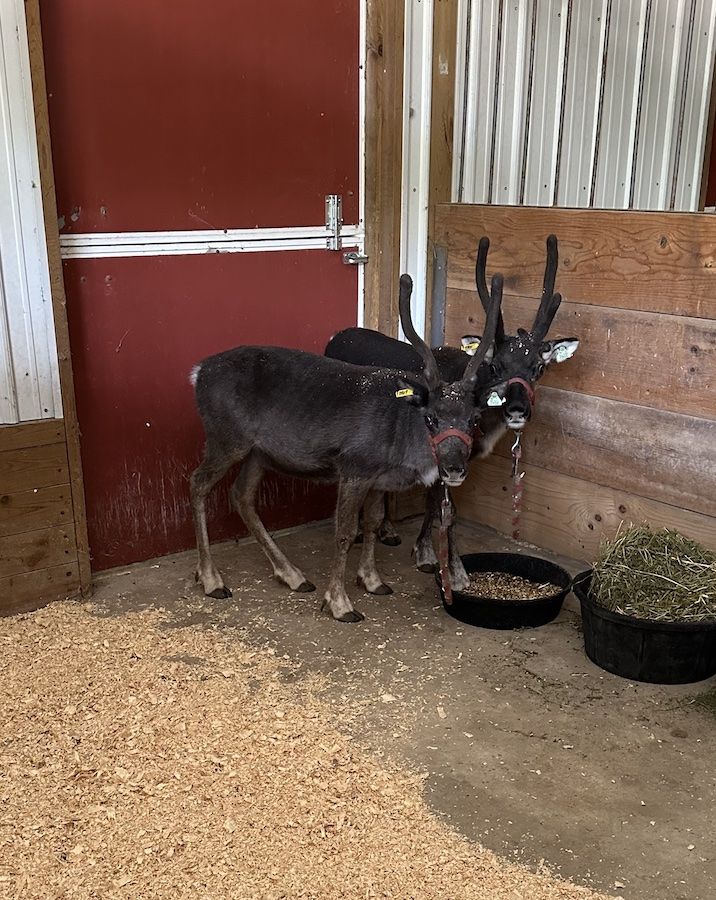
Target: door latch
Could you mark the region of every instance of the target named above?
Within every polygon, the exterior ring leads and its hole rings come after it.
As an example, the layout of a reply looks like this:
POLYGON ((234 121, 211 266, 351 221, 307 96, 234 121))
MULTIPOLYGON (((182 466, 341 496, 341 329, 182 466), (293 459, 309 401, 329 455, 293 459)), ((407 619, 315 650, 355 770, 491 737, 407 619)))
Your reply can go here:
POLYGON ((343 262, 347 265, 365 265, 368 261, 369 257, 366 255, 356 251, 348 251, 343 254, 343 262))

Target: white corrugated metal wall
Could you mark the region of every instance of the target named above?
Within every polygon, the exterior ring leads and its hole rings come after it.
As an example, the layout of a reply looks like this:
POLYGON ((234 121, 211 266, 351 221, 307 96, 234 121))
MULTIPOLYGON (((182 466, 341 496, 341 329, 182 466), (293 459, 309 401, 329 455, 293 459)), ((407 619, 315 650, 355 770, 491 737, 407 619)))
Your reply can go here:
POLYGON ((716 0, 460 0, 453 197, 455 201, 579 207, 697 210, 699 201, 714 60, 716 25, 716 0))
POLYGON ((23 0, 0 0, 0 425, 62 416, 57 355, 46 249, 25 20, 23 0))

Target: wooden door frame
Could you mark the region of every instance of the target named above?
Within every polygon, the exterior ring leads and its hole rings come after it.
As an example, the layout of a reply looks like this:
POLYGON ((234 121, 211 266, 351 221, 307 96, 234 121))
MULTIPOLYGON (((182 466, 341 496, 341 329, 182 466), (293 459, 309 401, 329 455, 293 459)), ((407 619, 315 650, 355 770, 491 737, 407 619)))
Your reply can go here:
POLYGON ((398 315, 398 285, 399 281, 402 166, 404 39, 405 0, 367 0, 366 9, 365 210, 366 252, 368 256, 365 279, 364 325, 388 334, 396 334, 398 315))
MULTIPOLYGON (((392 335, 397 335, 400 261, 403 118, 403 101, 405 2, 385 0, 367 0, 366 101, 366 252, 369 257, 365 286, 365 326, 392 335)), ((451 200, 458 7, 458 0, 435 0, 433 27, 432 84, 426 303, 426 335, 430 334, 433 271, 435 262, 434 225, 436 205, 451 200)))
POLYGON ((91 575, 84 489, 80 451, 79 429, 77 416, 61 255, 60 248, 44 62, 39 4, 39 0, 24 0, 28 40, 34 111, 38 150, 46 241, 57 348, 63 413, 63 424, 67 449, 81 594, 86 597, 91 589, 91 575))

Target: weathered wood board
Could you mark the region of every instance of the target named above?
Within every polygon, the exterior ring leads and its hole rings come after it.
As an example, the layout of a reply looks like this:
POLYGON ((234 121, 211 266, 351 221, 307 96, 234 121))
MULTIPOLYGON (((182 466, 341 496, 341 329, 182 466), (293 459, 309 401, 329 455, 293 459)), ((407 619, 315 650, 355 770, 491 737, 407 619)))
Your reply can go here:
POLYGON ((0 495, 0 538, 57 525, 68 525, 72 523, 72 512, 71 497, 69 485, 57 485, 0 495))
MULTIPOLYGON (((677 528, 716 548, 716 217, 710 215, 452 205, 439 206, 436 218, 437 240, 445 246, 448 256, 445 320, 445 343, 456 343, 462 334, 480 332, 484 318, 474 286, 475 253, 480 237, 486 233, 491 241, 487 275, 501 270, 505 277, 504 314, 508 330, 531 327, 541 293, 547 234, 556 233, 561 244, 557 287, 565 297, 548 336, 578 336, 581 345, 573 360, 551 367, 538 388, 535 416, 524 432, 523 445, 526 479, 523 537, 545 548, 580 557, 592 558, 603 535, 612 535, 622 521, 643 521, 677 528)), ((509 441, 499 444, 492 458, 474 464, 468 484, 459 492, 462 515, 510 533, 509 441)))
MULTIPOLYGON (((716 419, 716 320, 612 309, 568 302, 563 302, 550 330, 550 337, 578 337, 581 343, 577 354, 568 362, 551 366, 543 381, 545 385, 676 412, 716 419)), ((476 292, 449 290, 447 296, 445 337, 448 343, 455 344, 463 334, 482 329, 483 321, 476 292)), ((512 295, 504 300, 506 326, 514 330, 518 327, 531 328, 536 310, 537 300, 512 295)))
POLYGON ((70 522, 68 526, 57 526, 11 535, 3 538, 3 551, 0 557, 0 577, 7 577, 46 568, 63 565, 76 560, 76 546, 73 526, 70 522))
POLYGON ((457 204, 441 204, 436 212, 436 242, 449 248, 448 287, 474 290, 474 272, 477 244, 482 234, 491 238, 487 272, 504 272, 506 294, 540 295, 545 263, 545 238, 554 232, 559 240, 558 289, 572 302, 600 306, 716 319, 716 217, 708 214, 561 209, 457 204))
MULTIPOLYGON (((601 485, 647 497, 682 508, 716 517, 716 479, 704 477, 704 473, 716 473, 716 421, 686 416, 540 386, 533 420, 525 430, 522 442, 524 462, 601 485)), ((510 435, 496 447, 496 453, 504 457, 510 456, 510 435)))
MULTIPOLYGON (((618 490, 536 466, 526 465, 521 534, 524 540, 543 548, 589 560, 595 556, 602 536, 613 536, 620 523, 648 521, 657 527, 670 526, 716 550, 716 517, 696 513, 625 491, 618 490)), ((473 465, 468 482, 454 492, 459 512, 467 518, 481 522, 507 534, 511 533, 511 481, 509 460, 498 456, 493 456, 473 465)))
POLYGON ((66 444, 64 442, 4 451, 0 451, 0 494, 4 494, 52 485, 69 483, 69 473, 66 444))
POLYGON ((78 597, 80 592, 80 583, 78 565, 76 561, 69 564, 36 570, 0 579, 0 595, 3 599, 0 609, 0 615, 15 614, 36 609, 56 600, 72 599, 78 597))

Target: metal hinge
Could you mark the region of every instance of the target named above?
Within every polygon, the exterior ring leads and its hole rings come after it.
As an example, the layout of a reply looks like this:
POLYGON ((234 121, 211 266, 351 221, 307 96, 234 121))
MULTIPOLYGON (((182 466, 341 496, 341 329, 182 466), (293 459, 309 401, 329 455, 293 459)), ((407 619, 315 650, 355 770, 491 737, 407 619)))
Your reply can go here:
POLYGON ((356 251, 348 251, 343 254, 343 262, 347 265, 365 265, 368 261, 369 257, 366 255, 356 251))
POLYGON ((342 212, 342 195, 326 195, 325 200, 325 214, 326 230, 331 233, 327 240, 326 245, 327 249, 335 251, 342 249, 341 227, 343 223, 342 212))

